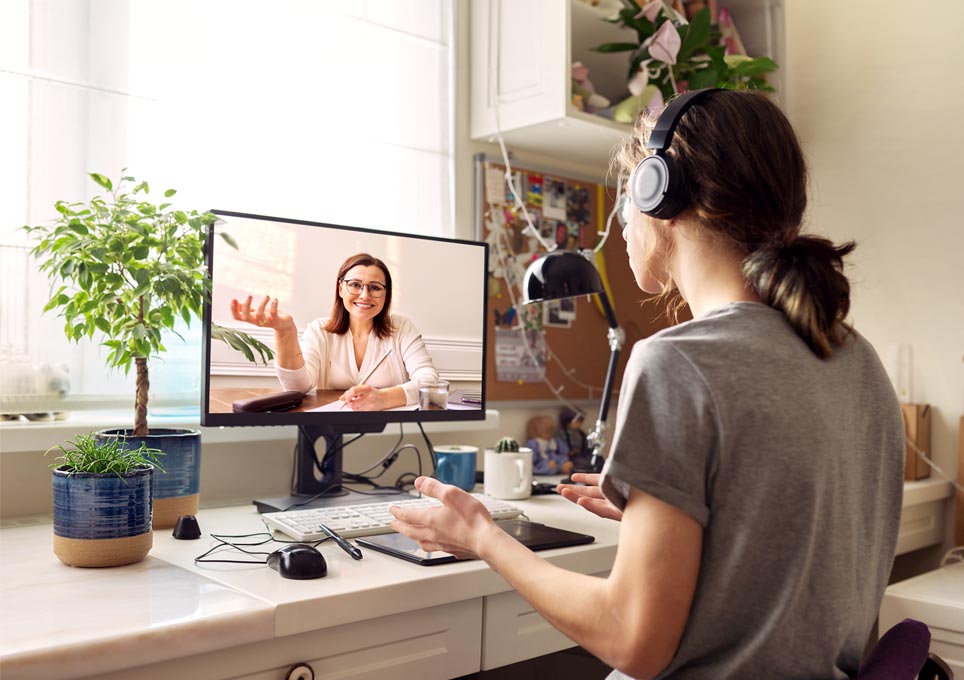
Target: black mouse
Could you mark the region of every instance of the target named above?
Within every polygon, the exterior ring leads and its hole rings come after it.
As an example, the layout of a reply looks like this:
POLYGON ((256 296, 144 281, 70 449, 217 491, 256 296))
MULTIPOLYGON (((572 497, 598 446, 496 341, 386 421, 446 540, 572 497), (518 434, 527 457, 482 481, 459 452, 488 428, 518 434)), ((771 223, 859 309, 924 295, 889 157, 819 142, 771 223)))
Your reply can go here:
POLYGON ((327 563, 322 553, 312 546, 304 544, 289 544, 269 554, 267 561, 268 566, 277 571, 284 578, 300 580, 314 579, 326 576, 327 572, 327 563))

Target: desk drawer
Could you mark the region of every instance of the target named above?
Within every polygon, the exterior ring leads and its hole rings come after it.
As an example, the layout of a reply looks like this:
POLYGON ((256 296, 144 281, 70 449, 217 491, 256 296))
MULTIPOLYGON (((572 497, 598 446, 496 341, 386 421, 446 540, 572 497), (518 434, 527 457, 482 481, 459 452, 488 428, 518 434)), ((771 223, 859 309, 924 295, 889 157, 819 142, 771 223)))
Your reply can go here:
POLYGON ((284 680, 289 669, 297 663, 311 665, 316 680, 331 678, 359 680, 379 680, 390 677, 394 680, 415 680, 451 678, 478 672, 481 642, 482 599, 469 600, 323 629, 144 667, 128 669, 119 673, 100 676, 101 680, 169 680, 173 678, 190 678, 194 680, 284 680))
MULTIPOLYGON (((488 670, 573 647, 577 644, 554 628, 514 590, 484 597, 484 605, 481 670, 488 670)), ((604 577, 608 572, 594 575, 604 577)))

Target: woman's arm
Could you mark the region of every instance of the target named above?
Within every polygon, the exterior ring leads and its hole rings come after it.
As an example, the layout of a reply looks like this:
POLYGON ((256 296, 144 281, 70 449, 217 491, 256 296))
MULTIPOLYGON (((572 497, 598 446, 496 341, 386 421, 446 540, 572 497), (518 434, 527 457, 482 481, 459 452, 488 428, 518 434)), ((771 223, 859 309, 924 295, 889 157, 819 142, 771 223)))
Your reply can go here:
POLYGON ((252 324, 260 327, 273 329, 275 333, 275 363, 277 367, 292 370, 296 370, 303 367, 305 363, 299 343, 297 327, 292 317, 278 308, 278 299, 266 296, 257 307, 253 307, 253 296, 248 295, 244 303, 232 298, 231 305, 231 311, 234 319, 252 324))
POLYGON ((444 501, 441 508, 414 510, 393 508, 393 529, 417 540, 424 550, 443 550, 461 556, 478 556, 499 573, 552 625, 606 663, 635 678, 649 678, 663 670, 673 658, 685 627, 698 578, 703 530, 696 520, 671 505, 633 489, 623 515, 616 558, 610 575, 604 578, 582 575, 553 566, 510 537, 496 526, 480 503, 459 489, 423 476, 415 485, 421 492, 444 501))

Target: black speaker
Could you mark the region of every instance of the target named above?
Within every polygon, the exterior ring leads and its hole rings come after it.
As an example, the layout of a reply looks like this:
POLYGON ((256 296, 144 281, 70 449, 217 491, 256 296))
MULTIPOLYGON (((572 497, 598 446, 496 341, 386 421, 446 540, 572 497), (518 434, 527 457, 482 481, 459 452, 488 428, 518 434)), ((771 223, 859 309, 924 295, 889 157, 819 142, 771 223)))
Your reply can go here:
POLYGON ((672 100, 660 116, 649 138, 647 146, 653 153, 640 161, 630 176, 629 191, 632 202, 642 213, 661 219, 669 219, 680 213, 689 204, 685 178, 678 166, 666 153, 672 142, 674 131, 680 119, 689 108, 705 99, 720 88, 707 88, 687 92, 672 100))

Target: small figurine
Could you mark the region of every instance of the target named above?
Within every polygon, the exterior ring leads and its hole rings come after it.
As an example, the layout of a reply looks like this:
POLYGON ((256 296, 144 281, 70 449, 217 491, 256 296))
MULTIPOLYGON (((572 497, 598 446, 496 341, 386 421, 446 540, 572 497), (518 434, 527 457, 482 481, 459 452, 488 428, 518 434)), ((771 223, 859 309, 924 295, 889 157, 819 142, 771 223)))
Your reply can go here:
POLYGON ((610 101, 605 97, 597 93, 593 84, 589 78, 589 68, 577 61, 572 64, 571 70, 572 90, 573 102, 576 107, 588 113, 594 113, 610 106, 610 101))
POLYGON ((554 435, 555 431, 555 420, 550 416, 537 416, 530 419, 527 426, 527 433, 528 439, 526 446, 532 449, 533 475, 544 475, 567 474, 573 469, 573 464, 569 459, 567 454, 568 450, 564 450, 559 441, 554 435))
POLYGON ((565 446, 568 457, 576 471, 591 471, 590 461, 591 457, 587 442, 587 434, 581 429, 585 417, 583 413, 568 408, 563 410, 560 416, 560 430, 559 439, 561 444, 565 446))

